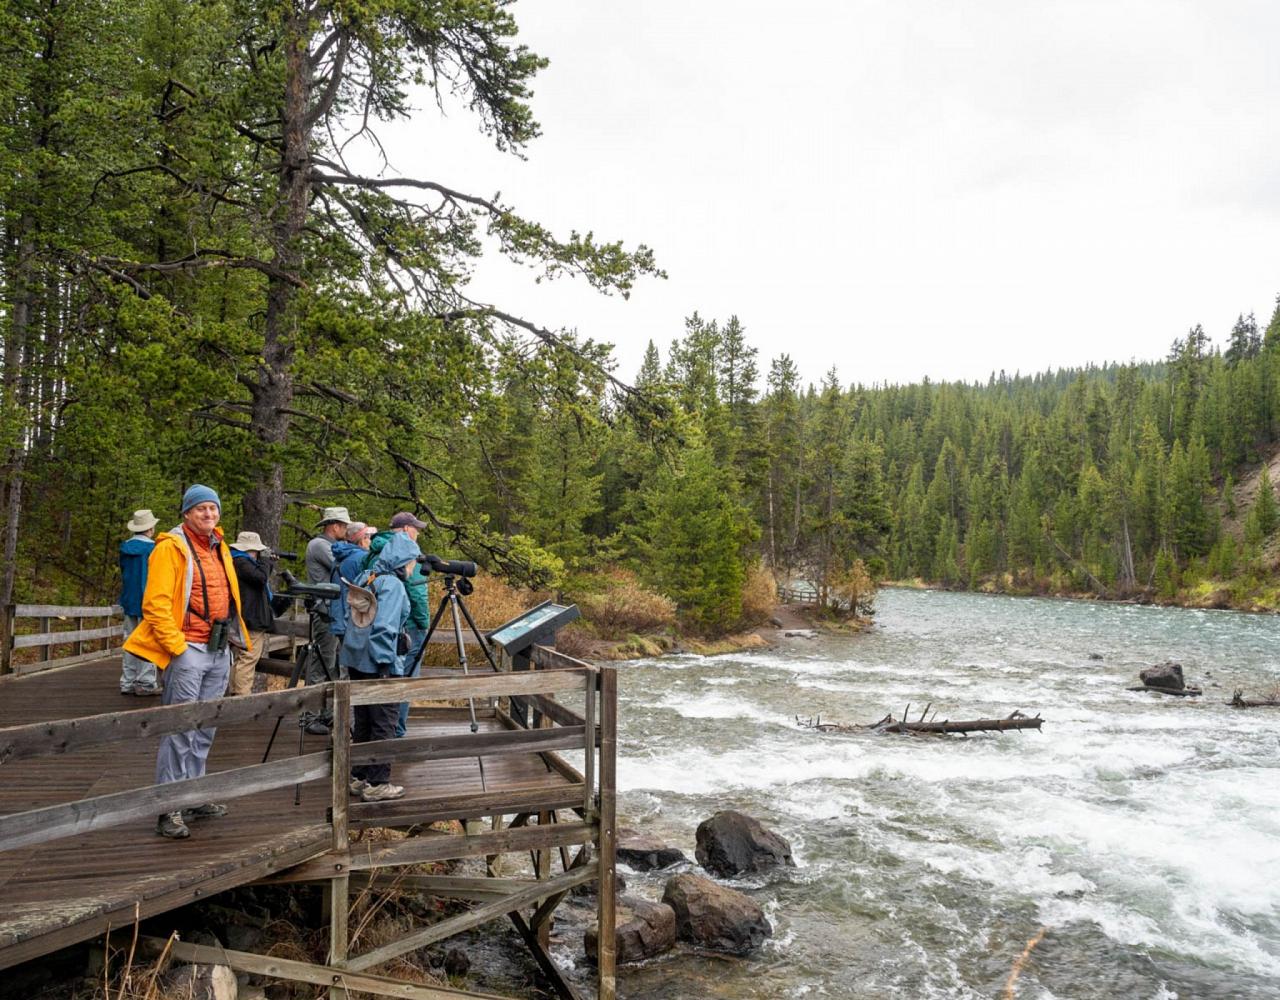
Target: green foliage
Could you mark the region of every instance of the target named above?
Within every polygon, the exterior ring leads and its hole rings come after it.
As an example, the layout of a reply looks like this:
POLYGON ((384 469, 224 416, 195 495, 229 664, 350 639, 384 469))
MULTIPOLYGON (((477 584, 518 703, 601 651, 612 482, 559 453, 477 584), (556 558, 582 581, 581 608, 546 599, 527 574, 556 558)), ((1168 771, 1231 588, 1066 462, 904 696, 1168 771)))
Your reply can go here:
POLYGON ((726 629, 740 618, 742 594, 750 548, 758 533, 745 508, 736 500, 731 474, 716 464, 709 444, 697 442, 682 454, 678 467, 663 466, 645 491, 642 519, 632 540, 641 576, 660 591, 674 598, 682 614, 697 628, 712 631, 726 629))

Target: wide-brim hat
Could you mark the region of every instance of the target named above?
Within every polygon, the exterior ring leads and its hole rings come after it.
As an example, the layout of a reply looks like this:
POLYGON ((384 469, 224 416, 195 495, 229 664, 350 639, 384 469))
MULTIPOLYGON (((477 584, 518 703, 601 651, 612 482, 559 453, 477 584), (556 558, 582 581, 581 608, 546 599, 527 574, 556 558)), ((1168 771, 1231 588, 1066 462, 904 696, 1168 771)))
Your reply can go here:
POLYGON ((127 525, 128 530, 135 533, 142 533, 155 527, 158 523, 158 519, 150 509, 139 509, 134 512, 131 519, 127 525))
POLYGON ((232 543, 232 547, 244 551, 256 551, 260 552, 269 550, 269 546, 263 543, 258 533, 250 531, 241 531, 237 536, 236 540, 232 543))
POLYGON ((352 519, 349 514, 348 509, 344 506, 324 507, 322 518, 316 523, 318 528, 330 523, 350 524, 352 519))

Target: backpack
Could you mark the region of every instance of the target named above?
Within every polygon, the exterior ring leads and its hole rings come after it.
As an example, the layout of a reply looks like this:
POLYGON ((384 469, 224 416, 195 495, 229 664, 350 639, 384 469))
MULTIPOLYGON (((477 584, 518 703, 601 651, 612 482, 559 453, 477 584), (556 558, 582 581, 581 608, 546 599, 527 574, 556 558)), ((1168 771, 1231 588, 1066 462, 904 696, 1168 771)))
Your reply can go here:
MULTIPOLYGON (((367 628, 372 624, 376 616, 378 608, 378 602, 377 597, 373 590, 366 586, 361 586, 342 578, 342 583, 347 587, 346 600, 352 623, 358 628, 367 628)), ((365 581, 366 585, 371 585, 376 576, 371 574, 365 581)))

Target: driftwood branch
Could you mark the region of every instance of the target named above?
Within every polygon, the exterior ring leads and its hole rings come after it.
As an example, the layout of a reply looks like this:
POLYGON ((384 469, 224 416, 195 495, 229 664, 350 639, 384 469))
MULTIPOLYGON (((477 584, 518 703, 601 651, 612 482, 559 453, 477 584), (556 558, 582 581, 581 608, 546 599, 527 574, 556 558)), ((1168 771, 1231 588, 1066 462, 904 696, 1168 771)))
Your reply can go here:
POLYGON ((848 725, 822 722, 820 716, 806 720, 796 717, 796 724, 802 728, 811 729, 821 732, 852 733, 860 732, 922 734, 963 734, 982 731, 999 731, 1033 729, 1040 730, 1044 720, 1038 715, 1030 717, 1019 711, 1015 711, 1005 718, 952 721, 948 719, 936 722, 936 713, 926 721, 931 704, 924 709, 918 721, 910 721, 908 717, 910 706, 904 711, 901 721, 891 713, 877 722, 867 725, 848 725))
POLYGON ((1235 689, 1231 700, 1225 704, 1237 708, 1276 707, 1280 707, 1280 698, 1273 694, 1261 699, 1245 699, 1242 689, 1235 689))

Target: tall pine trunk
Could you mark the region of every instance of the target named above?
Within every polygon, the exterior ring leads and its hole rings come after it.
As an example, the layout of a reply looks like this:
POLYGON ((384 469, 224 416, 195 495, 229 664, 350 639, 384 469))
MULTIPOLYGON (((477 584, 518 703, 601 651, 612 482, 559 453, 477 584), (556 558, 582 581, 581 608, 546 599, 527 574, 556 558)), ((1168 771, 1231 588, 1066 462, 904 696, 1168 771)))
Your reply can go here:
POLYGON ((276 272, 269 276, 264 331, 263 360, 252 394, 251 427, 263 450, 255 484, 244 499, 244 524, 271 545, 278 544, 284 504, 283 450, 288 438, 290 408, 294 394, 291 368, 296 348, 295 337, 297 319, 292 310, 297 290, 289 280, 300 272, 302 261, 301 236, 306 219, 310 192, 307 109, 310 91, 310 70, 304 17, 295 12, 285 30, 286 76, 282 120, 282 150, 277 221, 273 233, 273 262, 276 272))

